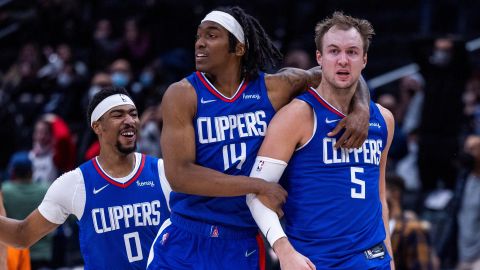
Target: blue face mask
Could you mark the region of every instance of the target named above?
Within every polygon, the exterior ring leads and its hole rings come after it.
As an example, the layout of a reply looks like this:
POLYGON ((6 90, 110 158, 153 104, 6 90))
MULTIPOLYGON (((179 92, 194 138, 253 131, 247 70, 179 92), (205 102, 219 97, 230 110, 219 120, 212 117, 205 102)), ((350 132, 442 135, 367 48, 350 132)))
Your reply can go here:
POLYGON ((115 72, 111 75, 112 83, 113 85, 119 87, 125 87, 128 85, 129 81, 128 75, 126 73, 122 72, 115 72))
POLYGON ((152 85, 153 83, 154 77, 152 73, 150 72, 143 72, 140 77, 140 82, 144 87, 148 87, 152 85))

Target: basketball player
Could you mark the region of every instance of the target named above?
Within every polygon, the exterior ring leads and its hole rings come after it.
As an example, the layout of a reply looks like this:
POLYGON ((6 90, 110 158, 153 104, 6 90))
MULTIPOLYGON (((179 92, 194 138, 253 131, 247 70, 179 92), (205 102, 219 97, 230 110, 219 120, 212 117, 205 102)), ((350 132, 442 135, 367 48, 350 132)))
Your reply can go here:
MULTIPOLYGON (((271 76, 260 71, 268 68, 280 54, 257 21, 238 7, 219 10, 215 10, 208 14, 198 27, 195 48, 196 72, 181 81, 171 85, 164 96, 162 107, 164 119, 161 143, 167 176, 173 189, 171 218, 157 236, 149 263, 148 269, 263 269, 265 257, 257 227, 247 207, 244 194, 254 193, 271 207, 281 214, 280 206, 287 195, 279 185, 247 177, 273 114, 309 84, 318 86, 321 76, 318 68, 310 71, 287 69, 271 76)), ((347 129, 347 144, 361 144, 356 141, 363 141, 362 134, 367 134, 361 123, 368 123, 368 96, 355 104, 358 110, 355 120, 357 132, 347 129)), ((364 87, 362 95, 369 91, 364 87)))
POLYGON ((288 163, 285 173, 285 187, 289 195, 284 208, 286 238, 275 214, 264 207, 258 207, 259 202, 250 194, 247 199, 255 219, 278 255, 283 269, 313 269, 296 251, 310 259, 318 269, 390 269, 391 257, 390 237, 386 235, 388 231, 388 211, 385 195, 385 173, 388 150, 392 141, 394 122, 392 114, 381 106, 371 103, 368 137, 361 147, 355 149, 335 148, 336 137, 327 136, 338 121, 351 113, 350 106, 361 72, 366 66, 369 43, 374 32, 370 22, 335 12, 332 17, 318 23, 315 30, 316 58, 323 71, 321 84, 316 88, 312 87, 279 111, 272 120, 250 176, 258 177, 274 182, 278 181, 288 163))
POLYGON ((17 247, 28 247, 63 223, 71 213, 77 217, 80 228, 80 247, 85 263, 85 269, 145 269, 149 250, 159 228, 169 215, 168 201, 170 188, 164 174, 162 160, 140 154, 135 152, 139 120, 136 107, 124 88, 105 88, 95 95, 88 108, 88 115, 93 131, 97 134, 100 144, 100 153, 97 157, 62 175, 52 184, 40 206, 24 220, 14 220, 0 216, 0 242, 17 247))

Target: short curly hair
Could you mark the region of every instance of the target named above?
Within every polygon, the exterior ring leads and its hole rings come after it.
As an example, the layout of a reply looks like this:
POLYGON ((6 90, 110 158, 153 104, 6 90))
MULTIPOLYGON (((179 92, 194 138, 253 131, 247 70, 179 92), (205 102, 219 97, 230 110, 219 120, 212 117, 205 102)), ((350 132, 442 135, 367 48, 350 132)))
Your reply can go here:
POLYGON ((331 17, 325 19, 317 24, 315 28, 315 42, 317 50, 320 51, 322 50, 322 40, 324 36, 332 27, 336 27, 342 30, 348 30, 351 28, 355 28, 360 34, 362 38, 363 42, 363 47, 364 53, 367 53, 369 48, 370 42, 372 38, 375 33, 373 27, 370 22, 364 19, 360 19, 349 16, 340 11, 335 11, 331 17))

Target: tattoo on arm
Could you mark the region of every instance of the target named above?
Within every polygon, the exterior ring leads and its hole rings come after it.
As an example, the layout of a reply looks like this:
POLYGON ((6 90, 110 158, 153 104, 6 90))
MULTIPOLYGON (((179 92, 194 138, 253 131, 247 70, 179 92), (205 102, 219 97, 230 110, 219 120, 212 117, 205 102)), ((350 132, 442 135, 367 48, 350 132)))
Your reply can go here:
POLYGON ((278 73, 283 81, 287 82, 290 88, 297 89, 302 87, 300 86, 306 86, 307 81, 306 80, 305 71, 293 68, 282 68, 278 73))

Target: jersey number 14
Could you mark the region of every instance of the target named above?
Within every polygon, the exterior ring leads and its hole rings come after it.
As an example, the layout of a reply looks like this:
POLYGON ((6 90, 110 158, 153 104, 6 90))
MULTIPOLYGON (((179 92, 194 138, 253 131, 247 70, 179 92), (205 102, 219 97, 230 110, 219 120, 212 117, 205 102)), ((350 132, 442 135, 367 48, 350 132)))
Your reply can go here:
POLYGON ((235 144, 224 145, 222 149, 223 154, 224 166, 224 171, 228 169, 235 163, 239 160, 239 162, 236 167, 237 169, 241 170, 241 168, 245 161, 246 157, 246 143, 243 142, 239 144, 240 148, 238 149, 237 145, 235 144), (239 152, 238 156, 237 152, 239 152))

